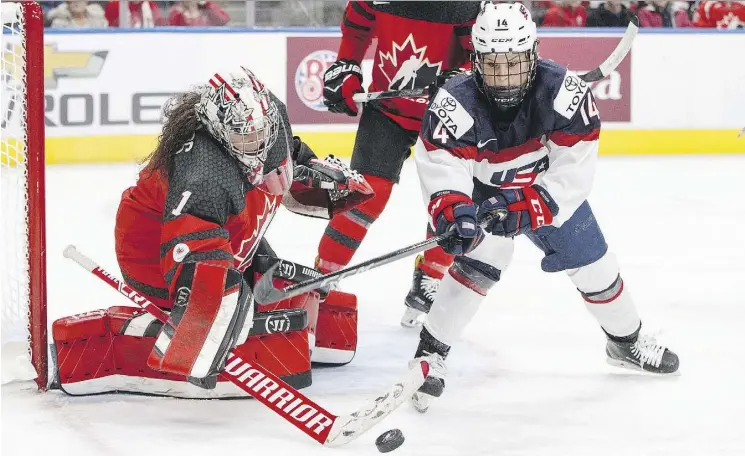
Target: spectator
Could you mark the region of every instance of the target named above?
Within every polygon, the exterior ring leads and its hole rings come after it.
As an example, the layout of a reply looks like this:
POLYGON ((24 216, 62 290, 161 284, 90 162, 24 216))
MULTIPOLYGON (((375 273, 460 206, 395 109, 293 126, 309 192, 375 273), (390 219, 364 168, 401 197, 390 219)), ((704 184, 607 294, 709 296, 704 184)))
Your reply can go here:
POLYGON ((47 17, 51 27, 56 28, 103 28, 108 27, 108 23, 104 16, 104 12, 100 5, 96 4, 88 4, 88 0, 69 0, 50 10, 47 17))
POLYGON ((703 27, 725 29, 733 29, 745 27, 745 1, 702 1, 697 6, 694 16, 694 25, 697 27, 703 27))
POLYGON ((667 0, 661 1, 650 1, 645 7, 639 8, 638 13, 639 21, 641 27, 663 27, 667 28, 690 27, 692 26, 686 10, 681 9, 671 1, 667 0))
POLYGON ((610 0, 604 2, 596 9, 590 11, 587 18, 587 27, 626 27, 631 22, 632 14, 622 0, 610 0))
POLYGON ((175 26, 222 26, 228 23, 230 17, 220 6, 213 2, 208 1, 184 0, 173 6, 168 16, 168 25, 175 26))
POLYGON ((547 11, 543 19, 543 26, 550 27, 585 27, 587 19, 587 12, 581 1, 577 0, 563 0, 552 7, 547 11))
MULTIPOLYGON (((128 1, 129 13, 129 26, 135 28, 152 28, 150 27, 165 25, 162 13, 159 6, 153 1, 128 1)), ((115 27, 120 27, 119 14, 119 1, 114 0, 107 3, 105 7, 105 16, 110 26, 115 27)))

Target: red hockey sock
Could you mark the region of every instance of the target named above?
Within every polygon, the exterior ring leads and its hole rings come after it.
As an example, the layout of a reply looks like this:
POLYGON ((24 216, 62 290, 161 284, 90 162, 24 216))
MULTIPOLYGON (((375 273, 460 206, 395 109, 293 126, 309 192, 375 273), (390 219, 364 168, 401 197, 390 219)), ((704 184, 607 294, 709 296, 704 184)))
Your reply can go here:
MULTIPOLYGON (((424 252, 422 259, 417 261, 416 267, 421 270, 429 276, 438 279, 442 279, 445 274, 454 260, 454 256, 446 253, 439 245, 424 252)), ((435 235, 428 224, 427 227, 427 240, 435 235)))
POLYGON ((367 233, 370 225, 379 217, 389 200, 393 184, 390 180, 371 175, 363 175, 375 192, 375 196, 356 207, 348 211, 333 217, 326 229, 319 245, 316 268, 325 273, 331 272, 342 268, 348 264, 367 233))

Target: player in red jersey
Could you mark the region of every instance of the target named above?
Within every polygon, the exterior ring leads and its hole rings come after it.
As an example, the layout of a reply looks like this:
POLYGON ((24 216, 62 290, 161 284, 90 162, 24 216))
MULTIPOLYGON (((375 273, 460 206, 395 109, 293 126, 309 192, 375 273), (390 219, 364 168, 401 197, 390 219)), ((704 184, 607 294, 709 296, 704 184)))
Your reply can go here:
POLYGON ((363 177, 332 158, 321 161, 299 138, 293 135, 284 105, 244 66, 231 71, 215 73, 208 84, 171 99, 165 110, 165 121, 159 143, 134 185, 123 193, 116 218, 115 235, 116 255, 126 284, 169 313, 169 320, 163 324, 136 308, 118 307, 57 320, 53 325, 60 389, 76 394, 122 391, 200 397, 238 396, 244 394, 228 382, 215 381, 232 347, 298 388, 310 385, 310 361, 314 335, 325 342, 318 351, 331 364, 349 363, 356 347, 356 297, 338 292, 321 304, 318 291, 255 309, 251 288, 257 276, 280 260, 279 276, 290 281, 308 279, 319 274, 316 270, 277 259, 263 237, 280 203, 298 214, 329 218, 373 196, 363 177), (346 358, 328 358, 330 346, 346 358))
POLYGON ((703 27, 725 29, 733 29, 745 27, 745 1, 703 1, 698 4, 694 14, 694 25, 697 27, 703 27))
MULTIPOLYGON (((363 92, 360 63, 373 38, 377 39, 370 92, 378 91, 420 88, 439 83, 469 65, 471 27, 479 9, 479 2, 354 2, 348 2, 341 25, 342 37, 337 59, 324 74, 324 102, 332 112, 356 116, 359 111, 352 98, 355 93, 363 92)), ((388 201, 394 184, 398 182, 403 163, 409 156, 418 134, 428 98, 391 99, 368 103, 362 110, 350 166, 362 173, 375 191, 373 198, 353 209, 332 219, 320 242, 316 264, 317 269, 326 272, 335 271, 347 265, 364 238, 371 224, 380 216, 388 201)), ((421 323, 422 314, 428 311, 440 280, 452 261, 452 257, 439 248, 433 248, 417 258, 412 287, 405 300, 407 308, 401 322, 403 326, 415 326, 421 323)), ((428 227, 428 236, 433 235, 428 227)))

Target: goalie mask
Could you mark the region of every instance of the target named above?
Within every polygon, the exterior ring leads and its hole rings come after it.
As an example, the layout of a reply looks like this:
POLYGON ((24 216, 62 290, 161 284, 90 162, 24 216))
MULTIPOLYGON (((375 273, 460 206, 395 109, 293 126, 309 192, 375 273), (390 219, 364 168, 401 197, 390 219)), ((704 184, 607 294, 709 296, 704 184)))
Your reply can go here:
POLYGON ((196 106, 196 112, 201 122, 211 136, 226 148, 242 165, 251 184, 258 185, 263 181, 263 171, 268 152, 277 140, 279 127, 279 119, 277 107, 271 100, 268 91, 250 70, 240 65, 235 71, 215 73, 209 81, 210 87, 202 94, 201 99, 196 106))
POLYGON ((519 3, 502 3, 482 2, 481 10, 472 28, 472 40, 474 51, 472 58, 472 67, 478 86, 491 103, 502 109, 512 108, 520 104, 525 97, 535 78, 537 61, 537 46, 538 42, 536 27, 527 8, 519 3))

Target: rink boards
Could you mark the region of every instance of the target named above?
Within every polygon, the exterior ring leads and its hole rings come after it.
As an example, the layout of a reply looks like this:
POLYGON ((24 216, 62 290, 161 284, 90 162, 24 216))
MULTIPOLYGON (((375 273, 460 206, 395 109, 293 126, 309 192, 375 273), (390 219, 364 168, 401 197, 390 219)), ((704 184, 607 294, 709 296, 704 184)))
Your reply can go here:
MULTIPOLYGON (((160 111, 171 94, 187 90, 196 82, 205 81, 216 70, 242 64, 250 67, 287 106, 294 129, 320 154, 350 155, 358 118, 330 114, 323 109, 321 95, 323 70, 335 59, 340 35, 336 31, 296 30, 249 31, 238 29, 185 29, 166 28, 153 31, 51 32, 45 36, 45 106, 48 163, 120 162, 141 159, 153 149, 160 131, 160 111)), ((609 78, 592 86, 603 121, 601 155, 745 153, 745 139, 736 136, 745 123, 745 111, 741 110, 745 97, 745 61, 732 57, 737 49, 745 49, 745 33, 706 31, 641 31, 629 56, 609 78)), ((610 53, 624 30, 577 30, 561 31, 542 29, 539 34, 541 58, 550 58, 579 72, 591 70, 610 53)), ((384 61, 407 58, 421 50, 413 38, 384 55, 384 61)), ((361 65, 367 81, 372 70, 373 45, 361 65)), ((3 93, 3 110, 9 97, 3 93)))

